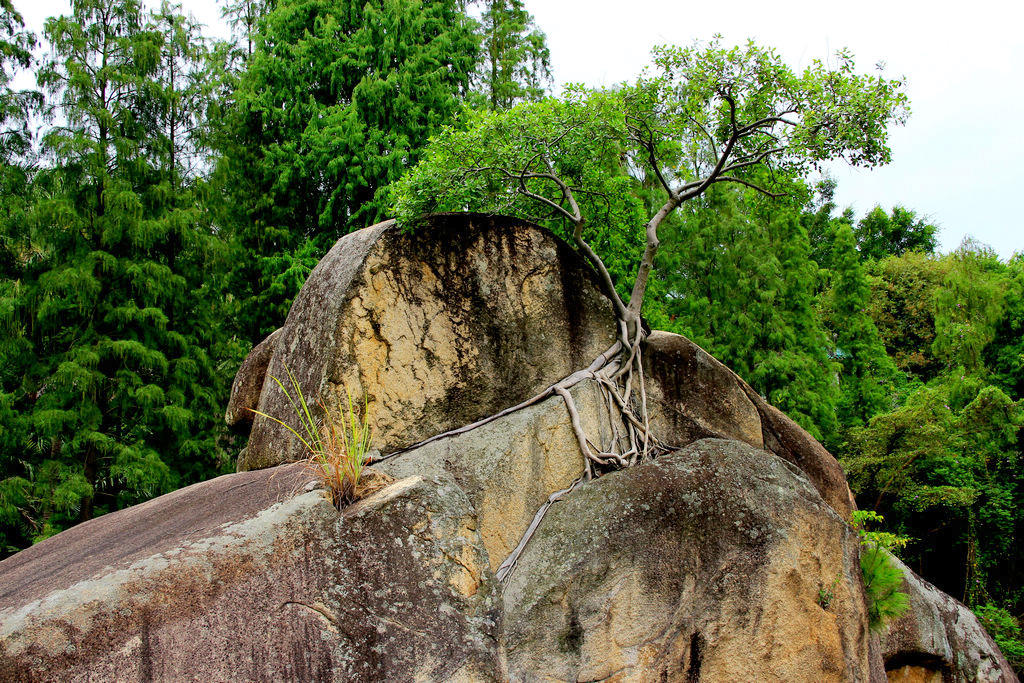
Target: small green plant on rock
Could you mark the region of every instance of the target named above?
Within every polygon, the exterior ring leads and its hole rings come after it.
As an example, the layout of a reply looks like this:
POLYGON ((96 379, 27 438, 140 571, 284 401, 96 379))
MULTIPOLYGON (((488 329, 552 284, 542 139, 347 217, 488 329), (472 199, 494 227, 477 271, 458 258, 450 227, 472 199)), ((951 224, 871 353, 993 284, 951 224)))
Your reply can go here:
POLYGON ((318 401, 315 410, 323 414, 323 419, 314 418, 314 409, 308 403, 294 374, 286 367, 292 389, 291 393, 278 377, 270 376, 284 394, 299 420, 300 426, 298 430, 282 420, 257 410, 252 411, 283 426, 301 442, 308 455, 306 462, 312 471, 328 491, 335 506, 339 508, 359 497, 359 484, 365 467, 371 460, 369 453, 372 431, 366 418, 367 407, 364 402, 361 412, 347 391, 347 411, 330 411, 323 401, 318 401))
POLYGON ((860 537, 862 546, 860 560, 861 573, 867 599, 869 628, 873 631, 881 631, 890 621, 900 618, 909 609, 909 599, 907 594, 901 590, 904 580, 903 572, 892 560, 891 549, 904 547, 909 539, 889 532, 867 531, 866 526, 867 522, 881 522, 885 520, 877 512, 866 510, 853 511, 852 525, 860 537))
POLYGON ((828 610, 835 598, 835 590, 841 578, 842 574, 838 573, 832 583, 828 587, 823 586, 819 588, 817 601, 820 607, 825 610, 828 610))

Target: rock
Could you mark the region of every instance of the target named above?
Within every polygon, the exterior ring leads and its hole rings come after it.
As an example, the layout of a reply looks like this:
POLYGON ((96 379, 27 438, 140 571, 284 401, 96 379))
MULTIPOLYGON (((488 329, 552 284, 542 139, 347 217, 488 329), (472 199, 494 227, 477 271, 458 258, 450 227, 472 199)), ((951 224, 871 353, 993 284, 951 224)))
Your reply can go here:
MULTIPOLYGON (((458 483, 478 513, 479 530, 488 553, 491 569, 495 570, 518 544, 540 507, 552 493, 570 486, 584 471, 584 458, 572 428, 566 405, 561 397, 556 396, 463 434, 435 441, 377 465, 379 469, 397 477, 417 475, 449 475, 458 483)), ((607 445, 611 437, 610 419, 597 383, 588 380, 577 385, 571 390, 583 428, 593 441, 607 445)))
POLYGON ((282 329, 278 329, 253 348, 243 362, 233 382, 225 419, 229 427, 244 422, 252 423, 254 416, 252 410, 257 408, 262 391, 267 369, 282 329))
POLYGON ((712 437, 739 440, 757 448, 763 447, 762 425, 758 410, 742 388, 735 374, 716 359, 684 336, 655 330, 648 337, 645 352, 645 371, 649 377, 648 394, 651 417, 656 433, 672 435, 672 445, 683 446, 700 439, 712 437))
MULTIPOLYGON (((347 392, 360 405, 365 398, 376 447, 387 453, 434 435, 472 422, 524 400, 593 360, 614 342, 616 325, 610 302, 601 294, 599 279, 577 253, 550 232, 515 219, 464 214, 438 216, 412 234, 399 231, 391 221, 344 236, 319 263, 296 298, 271 356, 266 374, 284 379, 291 370, 310 404, 322 399, 330 407, 347 404, 347 392)), ((304 457, 296 440, 278 424, 257 416, 240 470, 252 470, 304 457)), ((258 410, 294 423, 295 413, 273 382, 264 381, 258 410)), ((253 360, 250 377, 236 380, 246 386, 259 382, 259 364, 253 360)))
POLYGON ((300 465, 222 477, 86 523, 62 533, 0 563, 0 680, 78 681, 91 680, 495 680, 505 677, 498 641, 500 607, 473 512, 461 490, 448 479, 409 477, 338 513, 320 491, 302 492, 309 477, 300 465))
POLYGON ((909 610, 903 617, 889 624, 881 639, 881 655, 890 681, 943 681, 947 683, 974 681, 1018 681, 1016 676, 992 639, 985 631, 969 608, 918 576, 897 558, 891 558, 904 573, 904 590, 909 596, 909 610))
MULTIPOLYGON (((365 406, 375 434, 374 464, 357 490, 367 497, 338 512, 305 466, 276 464, 303 457, 296 440, 270 420, 256 417, 239 472, 80 525, 0 562, 0 680, 386 680, 405 681, 586 680, 735 681, 1015 680, 1005 661, 966 608, 906 571, 913 610, 883 637, 869 636, 855 533, 844 523, 854 504, 842 470, 828 451, 713 357, 682 336, 654 331, 643 350, 653 431, 682 450, 581 485, 551 506, 501 593, 494 575, 551 495, 577 481, 585 465, 563 398, 555 396, 462 432, 445 433, 518 403, 585 365, 613 344, 615 321, 595 275, 569 247, 546 231, 514 219, 450 214, 409 235, 387 222, 342 238, 313 271, 282 328, 253 349, 236 378, 225 419, 242 426, 254 408, 293 422, 296 416, 272 378, 295 379, 310 404, 365 406)), ((605 450, 623 427, 595 381, 587 379, 570 389, 587 436, 605 450)))
POLYGON ((600 478, 557 503, 522 556, 504 594, 505 630, 512 681, 553 680, 868 681, 870 668, 864 597, 859 580, 858 539, 797 469, 782 459, 739 442, 708 439, 644 465, 600 478))
POLYGON ((840 464, 823 446, 783 413, 769 404, 732 371, 690 340, 680 335, 654 330, 649 336, 644 359, 649 382, 650 408, 656 432, 672 435, 672 445, 680 447, 699 439, 710 437, 736 439, 758 448, 762 447, 797 466, 807 475, 825 501, 846 520, 856 505, 840 464))
POLYGON ((823 446, 801 427, 781 411, 767 403, 747 387, 760 413, 764 430, 765 448, 792 463, 802 470, 814 484, 826 502, 845 519, 849 519, 856 505, 841 465, 823 446))

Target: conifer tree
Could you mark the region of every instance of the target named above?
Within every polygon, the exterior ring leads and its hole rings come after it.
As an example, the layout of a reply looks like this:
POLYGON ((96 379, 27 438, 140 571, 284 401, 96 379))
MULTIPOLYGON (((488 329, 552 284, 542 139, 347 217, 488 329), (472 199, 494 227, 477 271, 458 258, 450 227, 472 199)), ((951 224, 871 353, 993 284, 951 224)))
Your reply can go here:
POLYGON ((169 163, 183 148, 173 132, 182 111, 177 77, 188 70, 173 35, 182 24, 166 6, 158 23, 148 25, 139 4, 131 0, 75 0, 70 14, 46 22, 51 57, 38 78, 50 95, 53 116, 65 124, 51 128, 42 141, 49 165, 38 174, 39 197, 31 213, 34 237, 42 246, 42 259, 20 282, 20 291, 4 302, 16 324, 25 329, 34 356, 14 393, 14 412, 21 417, 25 441, 21 443, 20 470, 4 473, 19 485, 17 524, 2 520, 9 546, 48 536, 71 524, 141 500, 217 470, 215 437, 216 383, 203 336, 210 334, 192 292, 205 277, 200 265, 210 241, 196 227, 179 166, 169 163))
POLYGON ((12 81, 19 70, 30 68, 33 62, 31 51, 35 44, 35 37, 24 30, 23 20, 8 0, 0 0, 0 557, 19 544, 20 535, 8 533, 22 521, 19 505, 24 504, 27 481, 22 475, 23 448, 28 434, 28 421, 19 409, 23 394, 21 380, 31 369, 34 358, 30 329, 18 316, 18 304, 24 295, 24 279, 32 273, 40 257, 29 227, 28 214, 30 210, 34 161, 30 118, 40 105, 41 93, 12 89, 12 81))
POLYGON ((32 62, 32 50, 35 45, 35 37, 24 29, 22 17, 14 9, 9 0, 0 0, 0 197, 4 198, 0 206, 0 278, 16 279, 16 270, 29 249, 25 242, 27 235, 24 223, 24 209, 31 176, 32 156, 32 135, 29 121, 41 104, 41 93, 33 90, 16 90, 11 86, 17 71, 28 69, 32 62))
POLYGON ((396 179, 418 158, 420 147, 459 111, 476 60, 477 40, 458 0, 420 1, 283 0, 261 21, 252 56, 233 94, 226 120, 219 176, 226 195, 224 220, 236 238, 238 269, 230 289, 243 301, 243 334, 254 343, 281 323, 291 301, 312 265, 338 236, 383 219, 385 207, 376 192, 396 179))
POLYGON ((551 80, 550 57, 545 35, 534 23, 533 17, 526 10, 521 0, 485 0, 481 22, 482 38, 481 61, 474 77, 475 88, 490 110, 508 109, 519 102, 540 100, 551 80))
POLYGON ((831 179, 827 179, 816 185, 814 201, 802 211, 800 219, 810 242, 810 257, 821 269, 830 270, 833 266, 833 248, 837 231, 841 225, 853 226, 854 217, 853 210, 847 207, 839 216, 835 215, 837 207, 834 201, 836 182, 831 179))
POLYGON ((165 2, 150 18, 150 28, 161 35, 161 56, 156 72, 143 96, 152 131, 145 141, 153 167, 158 173, 154 192, 161 194, 165 203, 157 220, 166 227, 165 253, 168 265, 184 279, 185 291, 167 310, 171 325, 182 335, 181 357, 171 363, 175 400, 189 407, 190 426, 175 439, 169 433, 162 438, 179 446, 161 453, 180 484, 198 481, 218 472, 226 462, 222 414, 229 392, 234 370, 242 359, 245 347, 232 337, 227 322, 237 310, 231 297, 225 295, 231 257, 225 239, 214 230, 209 204, 210 191, 206 179, 211 155, 208 113, 213 95, 210 68, 216 59, 214 48, 191 17, 183 15, 181 5, 165 2))
POLYGON ((986 349, 986 366, 992 368, 996 381, 1007 391, 1018 399, 1024 398, 1024 253, 1016 253, 1007 266, 1005 310, 997 326, 995 337, 986 349))
POLYGON ((853 231, 847 224, 840 224, 835 231, 834 253, 831 290, 828 302, 828 317, 834 340, 835 355, 842 367, 839 377, 840 395, 838 406, 838 419, 841 426, 847 428, 867 424, 871 417, 894 407, 892 403, 896 370, 886 352, 878 331, 868 311, 871 289, 867 274, 861 262, 853 231))
POLYGON ((819 272, 809 257, 810 245, 793 202, 761 201, 752 193, 728 188, 708 192, 707 201, 686 215, 686 219, 668 231, 666 253, 658 268, 663 281, 662 310, 669 320, 652 318, 652 325, 686 334, 740 374, 754 388, 820 438, 831 438, 836 430, 834 365, 827 355, 828 340, 814 301, 819 272))
POLYGON ((258 28, 258 23, 274 6, 274 0, 224 0, 221 14, 232 29, 238 48, 246 60, 253 55, 255 38, 258 28))

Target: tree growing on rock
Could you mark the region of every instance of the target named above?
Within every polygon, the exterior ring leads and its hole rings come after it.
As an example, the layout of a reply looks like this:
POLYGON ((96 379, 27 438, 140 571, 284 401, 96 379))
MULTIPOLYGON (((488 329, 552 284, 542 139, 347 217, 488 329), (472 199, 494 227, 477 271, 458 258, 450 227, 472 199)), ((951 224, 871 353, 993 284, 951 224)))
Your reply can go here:
MULTIPOLYGON (((567 237, 599 274, 619 320, 620 340, 586 370, 608 390, 610 402, 619 407, 627 433, 610 453, 593 446, 578 427, 576 433, 587 462, 586 479, 606 468, 633 465, 661 446, 648 427, 641 345, 646 333, 641 314, 661 241, 660 229, 674 212, 718 184, 735 184, 772 197, 792 191, 795 181, 824 161, 842 159, 855 166, 871 167, 889 162, 888 127, 906 120, 907 100, 901 80, 857 73, 852 55, 839 51, 832 68, 816 60, 800 74, 784 63, 776 51, 753 44, 726 48, 718 38, 707 44, 654 49, 654 67, 635 82, 611 90, 568 89, 562 98, 521 105, 507 112, 472 113, 461 129, 449 128, 436 138, 418 165, 395 187, 395 208, 401 222, 413 229, 417 218, 436 210, 473 210, 510 213, 550 225, 567 237)), ((580 424, 563 381, 554 387, 565 399, 575 425, 580 424)))

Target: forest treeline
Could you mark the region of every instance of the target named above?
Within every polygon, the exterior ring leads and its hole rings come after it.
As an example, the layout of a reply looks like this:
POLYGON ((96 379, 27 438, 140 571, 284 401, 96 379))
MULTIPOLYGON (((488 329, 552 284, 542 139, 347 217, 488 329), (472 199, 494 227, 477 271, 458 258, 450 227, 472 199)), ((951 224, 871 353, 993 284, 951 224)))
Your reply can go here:
MULTIPOLYGON (((41 35, 29 34, 10 0, 0 0, 0 519, 0 558, 92 517, 231 470, 242 441, 223 422, 231 379, 248 350, 281 323, 306 275, 339 236, 389 216, 393 185, 419 160, 431 137, 477 110, 504 110, 545 96, 551 73, 545 38, 518 0, 487 0, 468 6, 460 0, 230 0, 222 5, 235 39, 215 42, 174 4, 145 8, 133 0, 75 0, 70 15, 48 19, 41 35)), ((968 240, 951 254, 936 253, 936 226, 906 207, 876 208, 861 218, 833 204, 834 183, 796 178, 786 198, 770 199, 740 186, 715 187, 669 221, 643 313, 652 327, 683 333, 714 354, 826 444, 843 461, 860 506, 883 514, 887 529, 908 538, 901 555, 915 570, 980 613, 1018 669, 1024 662, 1017 618, 1024 610, 1024 488, 1020 466, 1024 401, 1024 256, 1002 261, 989 248, 968 240)), ((593 244, 626 294, 643 244, 613 206, 609 226, 593 244)))

